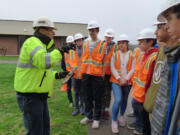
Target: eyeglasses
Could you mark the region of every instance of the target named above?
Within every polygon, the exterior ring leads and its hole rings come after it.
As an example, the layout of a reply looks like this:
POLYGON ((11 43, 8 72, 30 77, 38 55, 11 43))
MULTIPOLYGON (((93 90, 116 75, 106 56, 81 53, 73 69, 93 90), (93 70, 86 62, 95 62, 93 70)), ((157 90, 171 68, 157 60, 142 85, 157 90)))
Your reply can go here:
POLYGON ((157 29, 161 29, 165 27, 164 26, 167 24, 159 24, 158 26, 157 24, 157 29))

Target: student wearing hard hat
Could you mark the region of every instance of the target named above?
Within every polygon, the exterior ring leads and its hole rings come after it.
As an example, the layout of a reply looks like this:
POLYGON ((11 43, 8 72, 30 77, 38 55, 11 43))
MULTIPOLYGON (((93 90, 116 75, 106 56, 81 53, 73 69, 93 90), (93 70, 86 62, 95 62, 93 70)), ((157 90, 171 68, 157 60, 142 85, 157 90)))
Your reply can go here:
MULTIPOLYGON (((127 128, 131 129, 135 129, 135 126, 136 128, 138 124, 139 126, 139 119, 135 111, 134 101, 135 102, 134 98, 133 97, 131 101, 132 109, 133 109, 128 115, 127 113, 127 117, 135 117, 136 119, 136 121, 132 123, 128 124, 127 123, 127 128)), ((137 48, 134 48, 132 55, 132 60, 133 58, 132 62, 133 60, 132 65, 134 66, 134 70, 136 68, 137 64, 141 59, 141 57, 142 57, 144 52, 142 51, 141 50, 139 46, 135 47, 137 48)), ((134 81, 134 73, 131 78, 132 82, 132 86, 134 81)))
POLYGON ((114 48, 113 54, 111 60, 111 70, 112 74, 110 80, 112 83, 112 87, 114 99, 114 101, 112 109, 112 132, 114 133, 119 133, 118 124, 123 127, 126 125, 124 117, 124 115, 127 105, 127 101, 130 89, 130 84, 131 84, 130 80, 134 70, 132 66, 132 53, 129 49, 129 41, 128 36, 123 34, 119 36, 117 42, 119 43, 114 48), (119 110, 120 111, 119 118, 118 116, 119 110))
POLYGON ((180 20, 179 21, 180 15, 179 14, 180 10, 179 5, 180 1, 178 0, 168 0, 164 5, 162 12, 159 14, 158 19, 159 21, 163 21, 165 19, 168 23, 167 22, 168 31, 171 37, 175 39, 180 39, 180 30, 176 28, 179 28, 180 26, 180 22, 179 24, 180 20))
POLYGON ((153 113, 152 112, 154 105, 157 93, 159 89, 161 81, 161 74, 163 63, 165 59, 168 47, 170 47, 167 45, 175 45, 177 42, 177 40, 172 39, 168 33, 166 25, 167 23, 166 21, 162 22, 157 21, 154 25, 158 27, 157 28, 155 32, 158 42, 159 49, 155 65, 154 70, 154 71, 151 82, 150 86, 147 92, 145 101, 144 106, 144 107, 149 113, 153 113))
POLYGON ((134 102, 135 112, 137 115, 139 119, 139 123, 138 127, 135 128, 134 133, 135 134, 141 134, 150 135, 151 133, 151 129, 150 125, 148 112, 143 108, 143 104, 145 100, 145 96, 148 88, 149 87, 149 83, 151 80, 152 75, 154 67, 155 59, 156 61, 157 53, 158 49, 155 49, 154 47, 156 43, 156 40, 154 32, 152 29, 145 29, 141 31, 137 40, 139 41, 139 46, 140 48, 144 53, 141 59, 137 64, 135 70, 133 84, 132 88, 131 93, 134 99, 134 102))
POLYGON ((92 127, 93 128, 99 128, 101 112, 101 103, 102 93, 103 79, 102 74, 103 76, 103 62, 105 50, 106 46, 105 45, 102 41, 98 39, 99 27, 98 23, 95 21, 90 21, 87 28, 89 32, 90 38, 84 42, 83 46, 82 61, 81 70, 83 75, 82 76, 82 87, 84 91, 85 97, 85 118, 82 119, 80 123, 82 124, 86 124, 91 121, 93 120, 92 127))
POLYGON ((106 44, 106 48, 105 53, 103 69, 104 83, 102 100, 102 106, 101 117, 102 119, 106 119, 108 120, 110 115, 109 113, 109 109, 111 98, 111 88, 110 75, 111 77, 110 63, 113 51, 113 47, 115 46, 115 42, 113 41, 114 37, 114 31, 110 28, 106 30, 104 36, 105 40, 104 43, 106 44))
POLYGON ((55 28, 54 24, 49 18, 45 17, 41 17, 34 21, 33 25, 34 31, 34 35, 26 40, 23 45, 21 49, 15 75, 14 85, 17 95, 17 99, 19 107, 23 114, 24 127, 26 128, 26 134, 29 135, 45 135, 43 134, 50 135, 50 121, 48 107, 47 98, 51 96, 53 87, 53 84, 56 79, 64 78, 67 74, 67 72, 63 72, 59 73, 57 72, 53 72, 52 69, 61 60, 63 52, 67 52, 67 51, 72 48, 68 46, 60 48, 60 50, 55 48, 53 37, 54 39, 55 31, 54 33, 55 28))
MULTIPOLYGON (((70 72, 72 69, 72 67, 70 63, 70 56, 69 52, 65 53, 64 52, 64 57, 62 59, 61 63, 63 66, 62 67, 64 68, 61 68, 65 71, 66 71, 70 72)), ((69 102, 69 106, 70 108, 73 107, 73 101, 71 89, 72 87, 72 79, 69 79, 67 83, 67 94, 69 102)), ((74 37, 72 36, 68 36, 66 39, 66 46, 73 45, 74 43, 74 37)))
POLYGON ((164 3, 163 11, 162 9, 161 13, 158 16, 158 20, 161 21, 165 19, 167 22, 167 30, 171 38, 178 42, 176 44, 170 43, 172 44, 168 44, 169 48, 166 52, 166 57, 164 61, 162 70, 160 87, 158 91, 155 103, 152 114, 151 126, 152 128, 152 134, 174 135, 179 135, 180 133, 180 116, 179 118, 180 110, 180 91, 179 87, 180 69, 179 62, 180 64, 180 52, 180 40, 179 42, 180 36, 180 0, 169 0, 164 3))
POLYGON ((84 112, 84 96, 82 86, 82 78, 81 67, 82 59, 81 61, 82 51, 82 47, 84 38, 82 34, 81 33, 77 33, 76 35, 75 33, 74 39, 76 46, 76 50, 70 50, 70 52, 69 52, 71 56, 70 57, 71 64, 70 64, 73 68, 77 68, 76 69, 74 73, 74 78, 73 82, 74 81, 73 85, 74 89, 74 94, 75 108, 73 113, 71 114, 74 116, 75 116, 80 112, 83 116, 84 112), (80 100, 80 104, 79 106, 79 102, 80 100))

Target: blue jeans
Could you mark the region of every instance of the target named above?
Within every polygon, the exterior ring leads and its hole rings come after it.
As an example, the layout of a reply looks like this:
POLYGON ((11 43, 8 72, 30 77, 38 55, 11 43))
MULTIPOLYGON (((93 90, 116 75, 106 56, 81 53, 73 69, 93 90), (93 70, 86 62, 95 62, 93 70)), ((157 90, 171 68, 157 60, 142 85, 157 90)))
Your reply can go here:
POLYGON ((114 98, 114 103, 112 109, 112 119, 113 121, 117 121, 117 117, 120 110, 120 116, 123 116, 126 110, 128 97, 130 89, 130 86, 129 85, 125 86, 120 86, 119 84, 113 83, 112 82, 112 87, 114 98))
POLYGON ((24 128, 25 126, 26 131, 26 135, 50 135, 50 121, 48 108, 47 99, 45 99, 43 100, 37 97, 27 96, 22 95, 18 94, 17 95, 17 100, 19 107, 23 114, 24 128))

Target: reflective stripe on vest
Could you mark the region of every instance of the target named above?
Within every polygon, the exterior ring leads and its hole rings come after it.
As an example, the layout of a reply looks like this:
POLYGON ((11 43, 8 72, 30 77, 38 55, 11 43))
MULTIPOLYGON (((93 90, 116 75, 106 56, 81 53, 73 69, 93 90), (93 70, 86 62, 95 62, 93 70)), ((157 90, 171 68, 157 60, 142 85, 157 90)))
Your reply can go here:
POLYGON ((45 60, 46 65, 46 69, 49 69, 51 67, 50 58, 50 53, 46 53, 45 60))
POLYGON ((74 59, 74 55, 73 51, 70 51, 70 56, 72 61, 74 59))
POLYGON ((41 46, 38 46, 33 50, 32 51, 30 54, 30 63, 33 63, 33 60, 32 59, 34 55, 38 50, 43 49, 41 46))
POLYGON ((34 55, 38 50, 43 49, 41 46, 38 46, 33 50, 32 51, 30 54, 30 58, 29 62, 31 63, 21 63, 19 58, 18 62, 17 67, 22 68, 36 68, 36 67, 32 65, 33 61, 32 59, 34 55))
MULTIPOLYGON (((33 50, 32 51, 30 54, 30 58, 29 62, 31 63, 21 63, 19 58, 18 62, 17 67, 22 68, 36 68, 33 64, 33 60, 32 59, 36 52, 41 49, 45 49, 43 47, 39 46, 38 46, 33 50)), ((51 67, 50 58, 50 53, 46 53, 45 56, 46 69, 49 69, 51 67)))
POLYGON ((115 45, 114 50, 113 52, 115 57, 115 61, 117 61, 117 57, 118 49, 117 51, 118 45, 115 45))
POLYGON ((18 61, 17 67, 22 68, 37 68, 35 66, 30 63, 21 63, 18 61))
POLYGON ((87 42, 84 42, 83 48, 83 52, 85 52, 87 44, 87 42))
POLYGON ((136 78, 135 76, 134 81, 135 82, 140 86, 143 87, 145 87, 145 83, 141 82, 143 81, 138 80, 137 76, 136 78))
POLYGON ((102 66, 104 64, 102 62, 98 62, 91 60, 83 60, 83 64, 92 64, 98 66, 102 66))
POLYGON ((102 42, 99 48, 98 52, 101 54, 105 46, 104 43, 106 42, 102 42))
POLYGON ((154 52, 151 56, 146 64, 145 69, 149 69, 150 64, 151 60, 157 56, 157 52, 154 52))
MULTIPOLYGON (((67 53, 65 53, 66 59, 66 63, 65 63, 67 68, 71 68, 70 64, 69 63, 69 54, 67 53)), ((67 70, 67 69, 66 68, 66 70, 67 70)))

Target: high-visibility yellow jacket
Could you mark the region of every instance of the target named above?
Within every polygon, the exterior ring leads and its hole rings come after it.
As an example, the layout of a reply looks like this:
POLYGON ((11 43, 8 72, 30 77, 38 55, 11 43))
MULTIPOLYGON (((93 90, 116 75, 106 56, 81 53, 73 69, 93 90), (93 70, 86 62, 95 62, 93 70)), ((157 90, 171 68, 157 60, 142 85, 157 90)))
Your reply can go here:
POLYGON ((55 49, 52 51, 48 53, 47 50, 49 48, 53 45, 54 41, 52 39, 51 42, 47 45, 46 45, 39 40, 38 38, 34 37, 29 37, 24 43, 22 47, 17 66, 16 70, 14 83, 14 87, 17 92, 26 93, 47 93, 50 97, 52 92, 53 87, 53 83, 55 80, 55 72, 52 71, 51 68, 55 67, 58 62, 60 62, 60 61, 62 57, 59 51, 60 50, 55 49))

